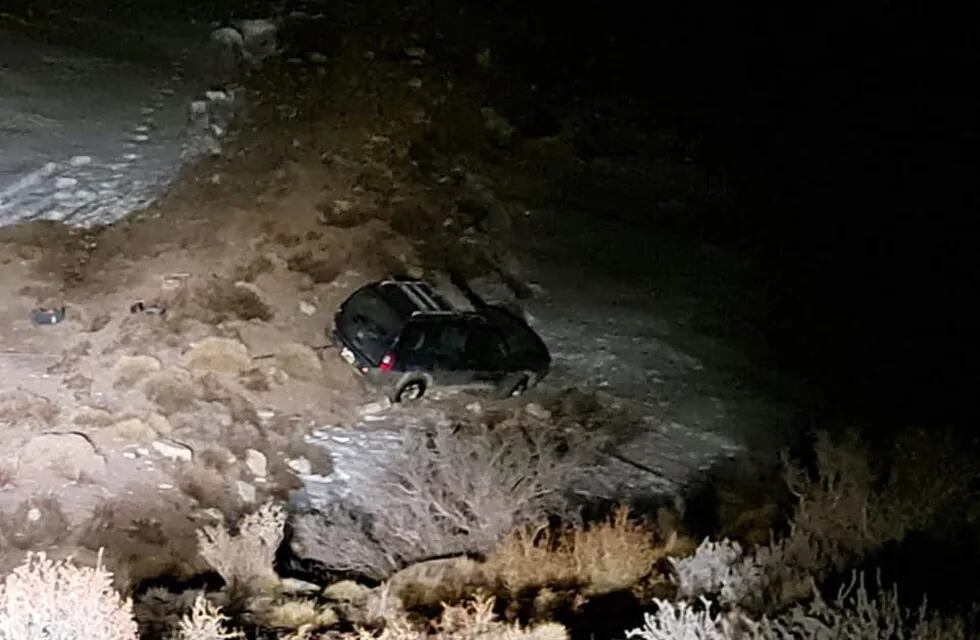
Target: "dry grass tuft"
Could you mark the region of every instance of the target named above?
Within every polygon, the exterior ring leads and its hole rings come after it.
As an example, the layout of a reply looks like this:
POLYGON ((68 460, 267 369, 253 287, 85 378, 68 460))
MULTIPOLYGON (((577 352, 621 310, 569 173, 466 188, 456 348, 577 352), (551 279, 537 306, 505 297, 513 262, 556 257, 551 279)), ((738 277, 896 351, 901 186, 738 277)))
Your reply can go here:
POLYGON ((270 321, 274 315, 272 310, 260 297, 255 291, 248 287, 238 286, 233 282, 225 281, 211 284, 203 293, 201 297, 201 319, 211 324, 217 324, 231 320, 251 320, 270 321))
POLYGON ((191 611, 181 619, 177 636, 179 640, 226 640, 244 638, 243 634, 238 631, 229 631, 227 627, 228 617, 221 613, 220 609, 208 601, 203 594, 198 596, 191 611))
POLYGON ((671 535, 665 545, 656 544, 653 532, 643 525, 630 521, 628 508, 617 509, 612 519, 582 528, 570 528, 557 533, 548 532, 545 527, 520 530, 505 540, 488 559, 485 568, 488 576, 497 580, 511 595, 545 587, 564 589, 575 587, 581 588, 584 595, 596 595, 631 589, 649 574, 657 561, 667 556, 678 545, 676 535, 671 535))
POLYGON ((316 258, 309 252, 304 252, 289 258, 287 262, 288 269, 291 271, 305 274, 309 276, 314 283, 328 283, 332 282, 339 276, 342 271, 342 261, 338 260, 329 260, 322 258, 316 258))
POLYGON ((344 640, 426 640, 435 638, 442 640, 568 640, 568 633, 562 625, 554 623, 548 623, 529 628, 525 628, 500 622, 494 614, 495 599, 491 598, 478 598, 462 606, 445 606, 441 617, 427 628, 413 623, 404 616, 389 619, 384 630, 379 634, 373 635, 363 630, 342 636, 344 640))
POLYGON ((305 629, 309 630, 333 626, 340 620, 332 608, 318 605, 314 600, 290 600, 270 606, 260 617, 263 625, 280 629, 298 630, 305 629))
POLYGON ((255 512, 243 517, 239 524, 237 533, 232 534, 222 525, 208 526, 198 531, 198 542, 200 554, 222 577, 228 584, 242 587, 267 588, 278 581, 273 565, 276 552, 283 539, 283 531, 287 515, 280 506, 268 502, 255 512))

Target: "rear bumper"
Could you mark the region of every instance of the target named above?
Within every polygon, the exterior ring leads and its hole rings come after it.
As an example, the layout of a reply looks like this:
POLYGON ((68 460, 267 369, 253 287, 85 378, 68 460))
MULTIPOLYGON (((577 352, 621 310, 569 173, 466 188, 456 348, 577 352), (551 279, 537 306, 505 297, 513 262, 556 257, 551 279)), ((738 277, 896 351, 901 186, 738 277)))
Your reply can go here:
POLYGON ((362 375, 371 370, 372 366, 363 356, 359 351, 347 344, 340 334, 335 329, 329 333, 333 344, 336 348, 339 356, 343 359, 362 375), (345 354, 350 354, 349 357, 344 357, 345 354))
POLYGON ((330 332, 330 336, 339 356, 347 362, 359 375, 364 385, 374 392, 387 393, 396 386, 398 378, 401 374, 394 372, 383 371, 366 361, 360 353, 346 343, 335 329, 330 332), (345 350, 352 354, 354 359, 353 364, 342 357, 345 350))

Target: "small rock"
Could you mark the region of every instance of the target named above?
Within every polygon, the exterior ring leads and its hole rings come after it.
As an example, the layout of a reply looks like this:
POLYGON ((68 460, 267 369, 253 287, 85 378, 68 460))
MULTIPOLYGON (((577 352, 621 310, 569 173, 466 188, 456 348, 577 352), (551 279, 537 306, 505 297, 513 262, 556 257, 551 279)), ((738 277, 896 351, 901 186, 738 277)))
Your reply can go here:
POLYGON ((195 100, 190 103, 189 110, 191 117, 194 118, 207 115, 208 111, 208 103, 203 100, 195 100))
POLYGON ((146 457, 150 454, 150 450, 148 448, 144 447, 138 447, 136 450, 136 454, 137 454, 142 457, 146 457))
POLYGON ((526 413, 533 418, 543 421, 550 419, 552 415, 551 412, 543 408, 540 404, 531 402, 524 407, 525 414, 526 413))
POLYGON ((224 515, 219 509, 215 508, 207 508, 203 509, 199 512, 201 516, 212 521, 219 522, 224 522, 224 515))
POLYGON ((385 399, 366 404, 360 407, 359 412, 362 416, 374 415, 382 412, 390 408, 391 404, 389 400, 385 399))
POLYGON ((256 491, 255 487, 247 482, 239 480, 240 481, 236 481, 236 491, 239 498, 243 503, 250 504, 255 502, 256 498, 256 491))
POLYGON ((300 301, 299 306, 300 312, 307 316, 313 316, 317 311, 317 307, 309 302, 304 301, 300 301))
POLYGON ((27 520, 30 522, 36 522, 41 519, 42 515, 39 509, 35 508, 31 508, 27 513, 27 520))
POLYGON ((423 82, 421 78, 412 78, 407 82, 407 86, 415 89, 419 89, 423 86, 423 82))
POLYGON ((269 366, 261 369, 262 372, 266 379, 273 384, 281 386, 287 383, 290 378, 289 374, 277 366, 269 366))
POLYGON ((138 456, 137 452, 133 451, 124 451, 121 456, 127 459, 134 460, 138 458, 138 456))
POLYGON ((282 578, 279 584, 280 589, 285 593, 292 594, 303 594, 316 593, 320 591, 320 586, 315 584, 294 578, 282 578))
POLYGON ((311 63, 319 65, 326 64, 329 60, 327 56, 318 52, 314 52, 309 55, 309 59, 311 63))
POLYGON ((164 491, 166 491, 174 489, 174 485, 167 483, 160 483, 162 484, 158 484, 158 489, 164 491))
POLYGON ((78 185, 78 180, 74 178, 66 177, 58 177, 55 182, 55 187, 60 190, 65 189, 69 189, 74 187, 78 185))
POLYGON ((366 601, 371 592, 370 588, 350 580, 346 580, 331 584, 324 588, 322 594, 324 598, 340 602, 357 603, 362 603, 366 601))
POLYGON ((426 57, 427 51, 422 47, 409 47, 404 50, 405 55, 410 58, 415 59, 422 59, 426 57))
POLYGON ((78 156, 73 156, 69 161, 71 166, 75 167, 79 167, 88 165, 92 163, 92 158, 89 156, 80 155, 78 156))
POLYGON ((253 475, 261 478, 267 476, 267 457, 262 453, 254 449, 247 449, 245 456, 245 465, 253 475))
POLYGON ((146 424, 158 434, 163 435, 170 435, 173 431, 173 427, 170 422, 165 416, 155 413, 151 413, 146 418, 146 424))
POLYGON ((189 462, 193 461, 193 450, 188 446, 182 443, 169 439, 167 440, 158 440, 152 443, 153 449, 160 455, 172 461, 189 462))
POLYGON ((475 415, 482 415, 483 411, 482 405, 478 402, 473 402, 466 405, 466 410, 475 415))
POLYGON ((161 277, 161 288, 164 290, 175 290, 181 288, 186 281, 189 274, 184 273, 180 274, 171 274, 161 277))
POLYGON ((289 459, 286 463, 289 469, 299 476, 306 476, 312 474, 312 465, 310 461, 303 457, 299 457, 301 458, 289 459))
POLYGON ((491 49, 483 49, 475 55, 475 59, 478 65, 485 70, 489 69, 491 64, 491 49))
POLYGON ((260 420, 265 421, 269 421, 275 417, 275 411, 268 409, 260 409, 256 411, 256 415, 260 420))

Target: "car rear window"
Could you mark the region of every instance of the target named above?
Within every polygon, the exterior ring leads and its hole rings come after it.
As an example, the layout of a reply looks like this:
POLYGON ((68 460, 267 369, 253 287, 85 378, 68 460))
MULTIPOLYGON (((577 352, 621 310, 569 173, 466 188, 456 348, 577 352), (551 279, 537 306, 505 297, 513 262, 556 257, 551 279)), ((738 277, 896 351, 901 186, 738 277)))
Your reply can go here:
POLYGON ((399 333, 404 323, 401 315, 376 293, 371 289, 365 289, 354 294, 345 304, 338 318, 338 328, 342 335, 373 364, 377 364, 381 359, 399 333))

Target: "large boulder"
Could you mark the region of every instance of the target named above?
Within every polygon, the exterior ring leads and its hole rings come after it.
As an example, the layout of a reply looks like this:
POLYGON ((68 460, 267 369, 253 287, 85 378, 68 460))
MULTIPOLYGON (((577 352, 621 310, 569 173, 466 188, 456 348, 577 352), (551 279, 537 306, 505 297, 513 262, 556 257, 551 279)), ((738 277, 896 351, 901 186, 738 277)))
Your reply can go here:
POLYGON ((19 452, 18 458, 21 469, 32 469, 49 473, 54 470, 68 478, 77 478, 83 474, 91 476, 102 472, 105 467, 105 459, 97 451, 94 445, 85 435, 75 432, 41 434, 30 439, 19 452))

